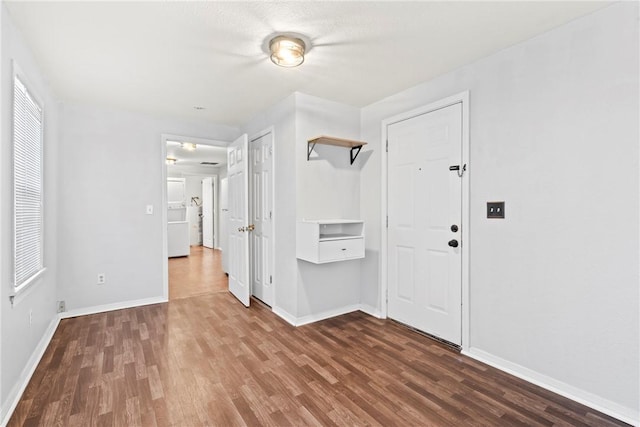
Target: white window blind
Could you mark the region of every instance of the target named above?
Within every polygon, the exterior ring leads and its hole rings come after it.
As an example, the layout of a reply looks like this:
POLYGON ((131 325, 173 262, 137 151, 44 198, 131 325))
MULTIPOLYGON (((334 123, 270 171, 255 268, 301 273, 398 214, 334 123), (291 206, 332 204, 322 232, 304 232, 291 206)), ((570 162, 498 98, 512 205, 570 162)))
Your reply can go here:
POLYGON ((20 288, 43 269, 43 170, 42 166, 43 138, 42 109, 30 94, 23 82, 15 75, 14 80, 14 117, 13 121, 14 165, 14 259, 15 274, 14 283, 15 288, 20 288))

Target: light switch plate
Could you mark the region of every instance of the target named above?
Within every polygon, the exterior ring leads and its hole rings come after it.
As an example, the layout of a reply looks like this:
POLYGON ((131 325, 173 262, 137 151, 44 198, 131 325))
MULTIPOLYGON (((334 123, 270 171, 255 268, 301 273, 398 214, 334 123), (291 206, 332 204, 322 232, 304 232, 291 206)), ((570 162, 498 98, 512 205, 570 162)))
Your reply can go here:
POLYGON ((146 208, 146 214, 148 215, 152 215, 153 213, 153 205, 147 205, 146 208))
POLYGON ((500 201, 498 202, 487 202, 487 218, 500 219, 505 219, 505 201, 500 201))

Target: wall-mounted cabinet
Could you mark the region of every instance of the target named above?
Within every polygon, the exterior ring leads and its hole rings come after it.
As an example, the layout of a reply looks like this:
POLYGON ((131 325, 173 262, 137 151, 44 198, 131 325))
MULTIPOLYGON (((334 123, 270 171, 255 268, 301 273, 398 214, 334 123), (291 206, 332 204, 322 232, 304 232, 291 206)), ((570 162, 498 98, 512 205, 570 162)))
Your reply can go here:
POLYGON ((365 254, 364 241, 364 222, 360 220, 352 220, 341 219, 337 220, 304 220, 297 223, 296 241, 297 245, 297 258, 313 263, 318 264, 364 258, 365 254))

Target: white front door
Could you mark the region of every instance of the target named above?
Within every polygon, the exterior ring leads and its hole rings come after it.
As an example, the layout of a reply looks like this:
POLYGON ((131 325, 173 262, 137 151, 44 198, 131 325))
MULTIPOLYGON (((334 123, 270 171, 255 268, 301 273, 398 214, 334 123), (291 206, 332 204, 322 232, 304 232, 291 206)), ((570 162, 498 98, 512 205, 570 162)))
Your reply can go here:
POLYGON ((250 142, 251 171, 250 190, 252 203, 250 208, 251 222, 255 227, 250 236, 251 281, 252 294, 269 306, 273 306, 273 292, 271 267, 272 261, 272 162, 273 141, 272 132, 250 142))
POLYGON ((459 103, 388 125, 387 129, 388 143, 388 316, 415 328, 461 346, 462 259, 461 254, 461 242, 462 182, 456 170, 450 170, 450 166, 459 165, 462 173, 462 104, 459 103))
POLYGON ((230 292, 248 308, 250 301, 249 263, 248 239, 249 233, 247 229, 249 216, 248 211, 248 166, 247 151, 248 139, 246 133, 228 146, 228 193, 229 201, 228 224, 229 228, 228 237, 229 255, 228 260, 229 264, 228 279, 230 292))
POLYGON ((202 180, 202 222, 203 242, 203 246, 209 248, 214 248, 214 218, 213 211, 214 213, 213 186, 213 178, 209 177, 202 180))

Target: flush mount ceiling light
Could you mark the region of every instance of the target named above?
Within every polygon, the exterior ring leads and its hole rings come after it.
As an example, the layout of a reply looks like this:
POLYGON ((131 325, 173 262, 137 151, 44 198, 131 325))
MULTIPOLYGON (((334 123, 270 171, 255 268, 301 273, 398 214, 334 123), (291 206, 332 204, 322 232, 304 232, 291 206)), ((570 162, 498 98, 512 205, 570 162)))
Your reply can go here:
POLYGON ((169 165, 175 165, 177 161, 177 159, 172 157, 167 157, 166 160, 166 164, 169 165))
POLYGON ((304 61, 304 56, 307 45, 301 38, 285 35, 278 35, 271 39, 269 43, 270 58, 273 63, 279 66, 286 67, 295 67, 301 65, 304 61))
POLYGON ((188 151, 195 151, 196 147, 196 145, 195 143, 183 142, 181 144, 181 148, 188 151))

